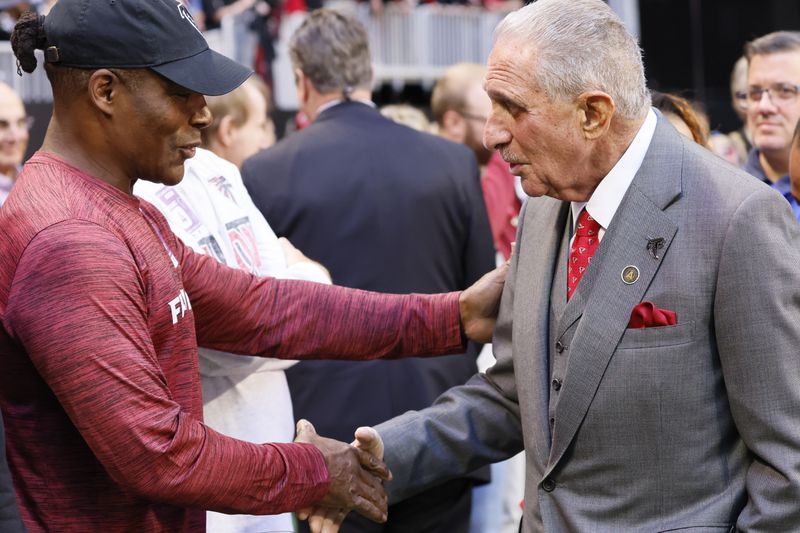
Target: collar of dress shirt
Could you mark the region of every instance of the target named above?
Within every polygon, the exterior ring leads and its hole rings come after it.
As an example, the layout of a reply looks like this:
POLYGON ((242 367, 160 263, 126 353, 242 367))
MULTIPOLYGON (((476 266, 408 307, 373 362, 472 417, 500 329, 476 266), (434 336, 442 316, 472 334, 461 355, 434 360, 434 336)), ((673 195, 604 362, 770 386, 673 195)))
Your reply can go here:
POLYGON ((648 112, 647 116, 633 140, 622 156, 607 175, 601 180, 588 202, 571 202, 573 226, 573 234, 576 221, 581 211, 585 207, 592 217, 602 226, 598 237, 601 241, 606 229, 611 222, 624 196, 641 165, 652 140, 657 123, 657 117, 652 108, 648 112))
MULTIPOLYGON (((345 102, 346 100, 342 99, 338 99, 327 102, 319 107, 316 114, 318 116, 323 112, 337 105, 345 102)), ((351 98, 351 99, 346 101, 362 103, 371 107, 376 108, 376 105, 372 101, 368 100, 351 98)))

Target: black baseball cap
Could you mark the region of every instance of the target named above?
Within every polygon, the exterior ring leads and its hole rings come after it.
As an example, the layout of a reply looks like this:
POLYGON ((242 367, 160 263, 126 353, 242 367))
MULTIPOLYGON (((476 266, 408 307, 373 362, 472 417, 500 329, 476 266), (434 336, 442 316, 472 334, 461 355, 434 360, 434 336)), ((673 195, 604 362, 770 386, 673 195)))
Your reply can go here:
POLYGON ((44 19, 44 26, 47 42, 45 61, 53 64, 79 68, 148 68, 182 87, 204 95, 220 95, 231 91, 241 84, 252 74, 252 70, 210 49, 182 0, 59 0, 44 19))

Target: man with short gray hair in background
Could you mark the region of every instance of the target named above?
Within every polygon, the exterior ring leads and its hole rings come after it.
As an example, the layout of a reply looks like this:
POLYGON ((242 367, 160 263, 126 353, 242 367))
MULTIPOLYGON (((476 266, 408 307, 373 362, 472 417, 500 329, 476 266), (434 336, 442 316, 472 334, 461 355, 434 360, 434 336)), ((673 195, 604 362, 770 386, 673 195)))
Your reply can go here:
POLYGON ((795 125, 800 119, 800 38, 800 31, 779 31, 765 35, 750 42, 745 47, 745 54, 748 60, 747 111, 748 124, 752 131, 752 148, 743 169, 782 193, 792 207, 796 218, 800 221, 800 206, 790 192, 789 163, 792 139, 795 125))
MULTIPOLYGON (((290 53, 294 66, 300 105, 313 124, 246 161, 242 168, 243 179, 255 203, 278 235, 289 238, 300 250, 329 268, 334 284, 383 292, 435 292, 463 287, 494 266, 491 234, 480 188, 478 166, 467 147, 395 123, 380 115, 371 100, 372 70, 366 31, 356 19, 334 10, 324 9, 313 12, 291 38, 290 53)), ((466 382, 477 370, 478 345, 470 345, 466 354, 431 360, 388 361, 376 364, 299 364, 286 371, 296 418, 308 418, 321 434, 352 441, 353 429, 364 424, 376 424, 411 409, 423 409, 448 388, 466 382)), ((387 525, 372 524, 353 515, 345 525, 345 532, 460 533, 468 530, 472 485, 487 479, 488 469, 479 472, 465 473, 390 509, 387 525)))
MULTIPOLYGON (((522 532, 580 531, 796 531, 800 522, 800 289, 800 229, 782 195, 677 133, 650 105, 639 47, 616 14, 602 0, 539 0, 508 15, 497 28, 485 83, 493 107, 483 135, 486 146, 500 151, 530 197, 520 215, 519 230, 493 342, 497 364, 463 386, 452 388, 426 410, 408 413, 363 433, 358 445, 380 455, 385 442, 385 460, 395 476, 387 485, 390 504, 453 476, 525 450, 527 472, 522 532)), ((761 101, 790 96, 787 88, 758 80, 751 74, 751 98, 761 86, 761 101)))

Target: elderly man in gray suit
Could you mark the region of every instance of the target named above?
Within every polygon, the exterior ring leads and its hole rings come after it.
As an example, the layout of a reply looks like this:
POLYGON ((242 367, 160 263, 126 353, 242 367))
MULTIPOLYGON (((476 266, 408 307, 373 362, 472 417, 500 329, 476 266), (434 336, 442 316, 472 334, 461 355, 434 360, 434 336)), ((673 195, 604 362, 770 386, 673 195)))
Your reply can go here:
MULTIPOLYGON (((600 0, 540 0, 508 15, 498 28, 485 85, 494 107, 484 133, 485 145, 499 150, 532 198, 524 206, 494 339, 495 367, 444 394, 431 408, 403 415, 375 428, 386 446, 385 460, 395 475, 387 489, 395 500, 490 462, 502 460, 524 449, 527 461, 523 532, 602 531, 800 531, 800 228, 781 195, 680 135, 649 107, 640 50, 611 9, 600 0)), ((382 444, 374 432, 362 429, 360 445, 380 454, 382 444)))

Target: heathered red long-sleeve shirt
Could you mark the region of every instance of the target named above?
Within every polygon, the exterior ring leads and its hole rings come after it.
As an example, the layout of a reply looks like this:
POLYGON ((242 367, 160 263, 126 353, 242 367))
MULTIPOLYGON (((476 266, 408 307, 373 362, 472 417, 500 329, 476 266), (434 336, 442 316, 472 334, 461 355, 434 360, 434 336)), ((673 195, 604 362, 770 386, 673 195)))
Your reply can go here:
POLYGON ((456 294, 390 296, 304 282, 257 278, 193 252, 174 237, 162 216, 150 205, 84 173, 49 154, 39 153, 26 165, 0 215, 0 393, 7 434, 8 457, 24 521, 31 531, 90 532, 204 531, 204 509, 255 514, 283 512, 306 506, 324 496, 330 480, 322 455, 314 446, 298 444, 251 444, 220 435, 203 424, 197 355, 197 344, 229 352, 301 359, 329 353, 351 358, 450 353, 462 350, 456 294))

